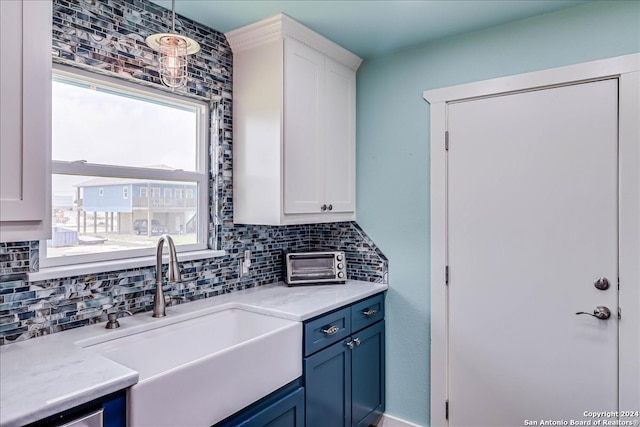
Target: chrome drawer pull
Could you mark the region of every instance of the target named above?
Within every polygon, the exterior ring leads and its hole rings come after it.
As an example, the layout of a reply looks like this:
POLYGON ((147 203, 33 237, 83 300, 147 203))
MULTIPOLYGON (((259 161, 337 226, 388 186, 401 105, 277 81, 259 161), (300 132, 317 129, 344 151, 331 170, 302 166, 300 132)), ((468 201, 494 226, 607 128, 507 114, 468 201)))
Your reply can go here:
POLYGON ((354 338, 353 343, 354 341, 355 345, 359 346, 361 343, 360 339, 358 338, 354 338))
POLYGON ((340 329, 340 327, 336 326, 332 326, 325 329, 322 330, 322 331, 325 335, 330 336, 336 334, 340 329))
POLYGON ((377 310, 373 309, 369 309, 367 310, 362 312, 362 314, 368 317, 370 317, 377 313, 377 310))

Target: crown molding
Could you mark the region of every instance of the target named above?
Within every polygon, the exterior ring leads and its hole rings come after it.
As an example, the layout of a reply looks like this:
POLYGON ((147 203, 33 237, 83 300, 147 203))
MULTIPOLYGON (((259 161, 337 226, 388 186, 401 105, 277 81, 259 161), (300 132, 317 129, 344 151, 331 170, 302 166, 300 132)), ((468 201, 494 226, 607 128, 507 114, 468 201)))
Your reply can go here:
POLYGON ((225 34, 233 52, 242 52, 273 41, 290 38, 304 44, 332 58, 356 71, 363 59, 306 27, 285 14, 280 13, 276 15, 238 29, 230 31, 225 34))

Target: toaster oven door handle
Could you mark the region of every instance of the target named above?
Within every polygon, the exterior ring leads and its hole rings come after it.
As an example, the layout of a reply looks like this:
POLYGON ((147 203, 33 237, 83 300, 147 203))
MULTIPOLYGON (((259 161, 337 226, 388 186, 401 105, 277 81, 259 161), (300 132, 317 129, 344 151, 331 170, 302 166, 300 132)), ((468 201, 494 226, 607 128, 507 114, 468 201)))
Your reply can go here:
POLYGON ((331 326, 324 329, 322 331, 325 335, 330 336, 335 335, 339 330, 340 332, 340 327, 333 325, 335 326, 331 326))
POLYGON ((317 259, 334 258, 336 254, 332 253, 310 253, 306 254, 288 254, 289 259, 317 259))

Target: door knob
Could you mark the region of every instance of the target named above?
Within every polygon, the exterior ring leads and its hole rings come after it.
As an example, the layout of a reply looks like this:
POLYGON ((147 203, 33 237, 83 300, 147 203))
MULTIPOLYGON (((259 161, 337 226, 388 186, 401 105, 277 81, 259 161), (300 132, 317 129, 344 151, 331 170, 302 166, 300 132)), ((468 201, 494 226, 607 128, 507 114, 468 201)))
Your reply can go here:
POLYGON ((605 306, 597 306, 593 311, 593 313, 583 312, 577 312, 576 315, 585 314, 595 317, 599 319, 604 320, 608 319, 611 315, 611 313, 609 309, 605 306))

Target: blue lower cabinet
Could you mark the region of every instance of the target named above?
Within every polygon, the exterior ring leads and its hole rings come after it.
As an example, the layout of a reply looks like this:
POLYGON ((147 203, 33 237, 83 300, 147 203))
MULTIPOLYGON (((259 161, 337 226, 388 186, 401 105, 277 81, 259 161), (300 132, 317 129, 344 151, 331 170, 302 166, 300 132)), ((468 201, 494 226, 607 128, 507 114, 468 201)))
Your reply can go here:
POLYGON ((382 321, 353 335, 354 340, 358 340, 359 344, 355 345, 351 353, 352 366, 351 370, 352 394, 351 404, 352 408, 352 426, 367 427, 379 419, 384 411, 385 397, 385 323, 382 321))
MULTIPOLYGON (((313 352, 319 340, 304 340, 307 346, 304 350, 304 367, 305 409, 306 427, 367 427, 379 420, 385 410, 385 343, 384 296, 381 294, 350 305, 351 321, 346 338, 313 352)), ((310 320, 308 324, 318 325, 320 330, 330 331, 329 326, 335 323, 335 314, 345 310, 344 309, 310 320)))
POLYGON ((304 413, 305 409, 304 404, 304 393, 301 377, 263 398, 246 408, 224 420, 216 424, 214 427, 304 427, 304 413))
POLYGON ((244 427, 304 427, 304 389, 300 387, 296 391, 277 401, 238 425, 244 427))
POLYGON ((347 345, 348 340, 343 340, 309 357, 304 360, 304 371, 306 398, 306 427, 323 427, 330 426, 334 427, 349 426, 351 422, 351 352, 347 345))

